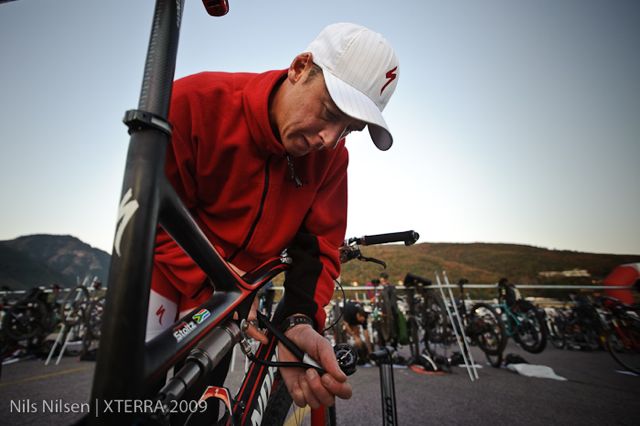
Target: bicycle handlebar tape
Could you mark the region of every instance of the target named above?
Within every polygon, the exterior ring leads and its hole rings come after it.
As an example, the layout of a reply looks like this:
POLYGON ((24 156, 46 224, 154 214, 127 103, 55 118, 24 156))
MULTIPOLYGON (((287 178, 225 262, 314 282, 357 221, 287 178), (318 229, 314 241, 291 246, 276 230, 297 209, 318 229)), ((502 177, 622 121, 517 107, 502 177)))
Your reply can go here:
POLYGON ((407 273, 405 277, 403 282, 406 287, 410 287, 414 286, 419 285, 429 286, 432 285, 432 281, 428 279, 411 273, 407 273))
POLYGON ((397 242, 403 242, 407 246, 413 245, 419 238, 419 234, 412 230, 409 231, 399 232, 366 236, 362 237, 359 242, 359 244, 366 245, 371 245, 388 243, 397 242))
POLYGON ((223 16, 227 14, 229 10, 229 5, 227 0, 203 0, 203 3, 209 15, 219 17, 223 16))

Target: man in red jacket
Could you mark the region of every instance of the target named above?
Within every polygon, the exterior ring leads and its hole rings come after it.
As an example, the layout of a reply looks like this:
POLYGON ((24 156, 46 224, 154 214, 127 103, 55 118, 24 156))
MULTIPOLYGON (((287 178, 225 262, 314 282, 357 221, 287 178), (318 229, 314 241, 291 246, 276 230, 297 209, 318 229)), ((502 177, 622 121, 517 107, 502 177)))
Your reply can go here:
MULTIPOLYGON (((340 23, 327 26, 304 52, 295 57, 288 69, 259 74, 206 72, 186 77, 175 82, 169 118, 173 126, 172 142, 167 155, 166 173, 170 181, 209 239, 225 259, 240 271, 248 271, 287 248, 293 264, 285 279, 285 324, 293 324, 284 333, 328 372, 320 378, 315 370, 283 368, 281 373, 295 403, 300 406, 332 405, 335 397, 350 398, 351 388, 337 364, 331 345, 317 332, 323 329, 325 318, 324 307, 331 298, 340 269, 338 249, 345 237, 347 210, 347 172, 348 156, 344 138, 348 133, 368 127, 372 140, 379 149, 388 150, 392 144, 392 137, 381 114, 397 84, 399 72, 397 59, 389 43, 379 34, 355 24, 340 23)), ((147 335, 150 339, 210 296, 212 290, 204 273, 163 230, 158 230, 147 335)), ((279 347, 281 361, 293 361, 293 356, 283 347, 279 347)), ((260 339, 255 329, 251 334, 260 339)))

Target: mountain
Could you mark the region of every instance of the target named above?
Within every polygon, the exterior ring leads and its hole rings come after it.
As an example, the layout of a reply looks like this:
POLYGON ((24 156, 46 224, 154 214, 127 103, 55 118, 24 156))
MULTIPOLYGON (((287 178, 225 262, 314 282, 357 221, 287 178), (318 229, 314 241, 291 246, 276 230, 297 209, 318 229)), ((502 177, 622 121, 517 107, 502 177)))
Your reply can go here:
MULTIPOLYGON (((464 243, 421 243, 409 247, 393 244, 365 247, 360 247, 364 256, 376 258, 386 262, 388 266, 386 270, 392 283, 403 279, 408 271, 435 281, 435 271, 446 271, 451 283, 456 283, 461 278, 467 278, 471 284, 493 284, 503 277, 516 284, 568 284, 585 285, 598 284, 616 266, 626 263, 640 262, 640 255, 622 255, 587 253, 572 251, 562 251, 515 244, 464 243)), ((383 269, 372 263, 354 260, 342 266, 342 282, 348 285, 355 280, 362 285, 379 276, 383 269)))
POLYGON ((91 279, 95 277, 106 285, 110 259, 110 255, 105 251, 92 247, 75 237, 67 235, 31 235, 17 238, 13 240, 0 241, 0 286, 7 286, 14 290, 31 288, 36 285, 49 286, 55 283, 63 287, 72 287, 87 277, 91 279))
MULTIPOLYGON (((361 247, 362 255, 383 260, 389 265, 386 270, 392 283, 402 280, 408 271, 435 281, 434 271, 446 271, 451 282, 456 282, 461 278, 466 278, 472 283, 495 283, 504 276, 515 284, 575 284, 586 285, 597 284, 616 266, 626 263, 640 262, 640 255, 621 255, 552 250, 524 245, 477 243, 421 243, 409 247, 393 244, 365 247, 361 247)), ((50 286, 53 282, 68 287, 76 285, 77 280, 95 276, 106 285, 110 258, 108 253, 93 247, 72 236, 48 235, 30 235, 7 241, 0 241, 0 286, 6 285, 13 289, 26 289, 38 285, 50 286)), ((342 266, 342 282, 348 285, 354 281, 364 284, 378 276, 384 270, 376 264, 354 260, 342 266)), ((280 277, 276 282, 282 282, 280 277)))

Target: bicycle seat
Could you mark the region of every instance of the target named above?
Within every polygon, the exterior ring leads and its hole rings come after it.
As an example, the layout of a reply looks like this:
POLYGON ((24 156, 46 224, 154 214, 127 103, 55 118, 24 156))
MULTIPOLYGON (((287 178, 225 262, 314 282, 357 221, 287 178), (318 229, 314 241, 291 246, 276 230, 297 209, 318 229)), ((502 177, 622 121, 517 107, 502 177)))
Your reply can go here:
POLYGON ((417 275, 411 273, 407 273, 405 277, 403 282, 406 287, 414 287, 418 285, 421 285, 428 286, 432 285, 432 281, 426 278, 421 277, 417 275))

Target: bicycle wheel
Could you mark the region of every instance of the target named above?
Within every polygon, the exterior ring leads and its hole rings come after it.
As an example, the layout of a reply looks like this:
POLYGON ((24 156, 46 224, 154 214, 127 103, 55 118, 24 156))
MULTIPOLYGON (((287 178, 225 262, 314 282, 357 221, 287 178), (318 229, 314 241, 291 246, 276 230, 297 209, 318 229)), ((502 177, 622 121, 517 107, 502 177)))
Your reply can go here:
POLYGON ((478 303, 473 305, 469 313, 469 324, 467 330, 469 336, 477 343, 481 350, 487 354, 495 356, 502 354, 506 345, 507 338, 502 321, 492 306, 485 303, 478 303))
POLYGON ((623 327, 619 325, 605 335, 605 347, 617 363, 627 371, 640 375, 640 327, 629 326, 623 327))
POLYGON ((513 309, 518 317, 519 324, 516 325, 515 330, 517 337, 517 341, 523 349, 531 353, 540 353, 546 348, 546 331, 540 314, 535 306, 529 302, 521 299, 517 301, 513 309))
MULTIPOLYGON (((298 425, 303 424, 303 421, 311 415, 310 410, 306 407, 301 408, 296 406, 293 402, 291 397, 278 371, 275 376, 271 394, 268 401, 262 418, 261 425, 268 426, 278 426, 286 424, 284 423, 298 425)), ((324 407, 324 425, 329 426, 336 426, 336 413, 335 406, 330 407, 324 407)))
POLYGON ((564 331, 566 324, 566 320, 558 317, 553 317, 549 322, 549 338, 553 346, 558 349, 563 349, 566 345, 566 339, 564 331))
POLYGON ((422 315, 422 325, 425 335, 425 344, 428 342, 435 344, 444 344, 448 342, 453 333, 443 302, 440 298, 431 293, 427 298, 422 315))
POLYGON ((492 367, 496 368, 500 368, 502 364, 503 358, 503 352, 493 355, 495 354, 490 354, 486 352, 485 351, 485 356, 487 360, 487 361, 492 367))
POLYGON ((46 330, 44 322, 47 315, 47 309, 44 303, 38 300, 27 300, 19 302, 8 310, 3 318, 2 327, 7 337, 17 342, 23 340, 38 337, 46 330))

